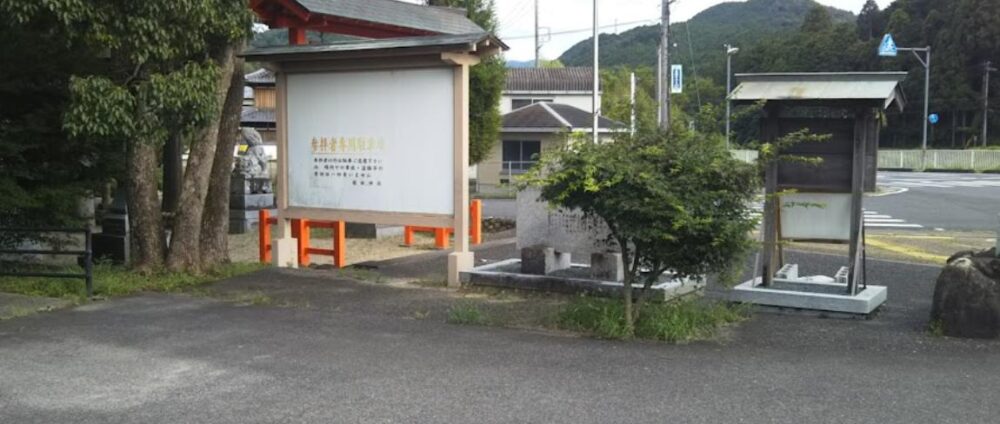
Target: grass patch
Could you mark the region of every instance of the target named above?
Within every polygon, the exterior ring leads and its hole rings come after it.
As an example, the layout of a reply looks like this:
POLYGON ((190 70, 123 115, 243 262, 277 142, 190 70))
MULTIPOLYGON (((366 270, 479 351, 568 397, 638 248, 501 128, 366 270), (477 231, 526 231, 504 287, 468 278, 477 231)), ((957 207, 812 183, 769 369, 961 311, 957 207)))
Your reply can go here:
MULTIPOLYGON (((176 291, 256 271, 265 267, 258 263, 232 263, 223 265, 201 275, 195 275, 184 273, 155 273, 146 275, 133 272, 126 267, 103 264, 96 265, 93 272, 94 296, 111 297, 126 295, 141 291, 158 291, 165 292, 176 291)), ((86 299, 85 282, 81 279, 65 279, 26 277, 0 277, 0 292, 57 298, 65 298, 80 302, 86 299)), ((67 267, 57 269, 45 268, 55 272, 80 272, 80 267, 67 267)))
POLYGON ((245 292, 234 295, 231 300, 239 305, 261 306, 274 304, 274 299, 260 291, 254 291, 252 292, 245 292))
MULTIPOLYGON (((650 303, 643 307, 635 329, 635 337, 676 343, 708 339, 716 335, 719 329, 726 325, 742 321, 749 317, 749 308, 745 306, 694 300, 678 300, 672 302, 650 303)), ((628 338, 625 322, 623 302, 619 299, 611 299, 591 297, 579 297, 561 309, 558 314, 557 324, 560 328, 588 333, 601 338, 618 339, 628 338)))
POLYGON ((476 325, 485 325, 487 322, 485 314, 481 311, 477 305, 467 302, 461 302, 453 305, 449 308, 447 322, 453 324, 476 325))

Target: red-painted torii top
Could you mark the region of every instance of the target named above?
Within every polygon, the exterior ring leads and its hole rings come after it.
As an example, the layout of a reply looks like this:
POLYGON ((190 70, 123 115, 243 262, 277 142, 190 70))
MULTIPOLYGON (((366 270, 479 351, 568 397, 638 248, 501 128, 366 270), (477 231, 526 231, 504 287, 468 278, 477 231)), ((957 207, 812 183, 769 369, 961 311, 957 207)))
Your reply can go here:
POLYGON ((289 44, 296 45, 307 44, 306 30, 357 36, 368 38, 387 38, 431 35, 480 33, 485 31, 465 17, 462 10, 420 5, 393 0, 251 0, 250 7, 260 18, 263 23, 273 28, 289 28, 289 44))

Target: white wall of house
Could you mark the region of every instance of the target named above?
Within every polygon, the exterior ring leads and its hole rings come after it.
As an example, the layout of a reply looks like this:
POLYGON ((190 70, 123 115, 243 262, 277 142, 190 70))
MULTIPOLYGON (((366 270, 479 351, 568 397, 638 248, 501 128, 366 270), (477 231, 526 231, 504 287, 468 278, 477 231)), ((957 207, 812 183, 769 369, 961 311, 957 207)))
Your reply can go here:
MULTIPOLYGON (((504 91, 501 98, 500 105, 500 111, 502 115, 513 111, 512 105, 515 99, 541 99, 550 100, 554 103, 558 103, 573 106, 586 111, 590 111, 592 107, 591 92, 513 92, 504 91)), ((598 99, 599 103, 601 99, 600 93, 598 99)))

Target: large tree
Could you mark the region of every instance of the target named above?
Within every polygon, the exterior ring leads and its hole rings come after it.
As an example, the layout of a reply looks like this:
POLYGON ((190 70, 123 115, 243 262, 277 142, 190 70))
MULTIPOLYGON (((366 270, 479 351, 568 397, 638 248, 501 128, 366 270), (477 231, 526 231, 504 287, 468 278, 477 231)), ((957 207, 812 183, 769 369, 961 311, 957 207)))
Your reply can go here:
MULTIPOLYGON (((487 157, 499 138, 501 120, 499 104, 505 82, 506 73, 504 60, 500 57, 492 57, 471 68, 470 73, 469 151, 471 164, 479 163, 487 157)), ((427 0, 427 5, 462 8, 466 8, 467 16, 474 22, 488 32, 495 33, 497 28, 494 0, 427 0)))
POLYGON ((250 14, 244 0, 177 0, 166 2, 115 0, 20 2, 4 0, 0 10, 18 22, 30 24, 41 16, 54 16, 73 40, 101 53, 106 63, 105 71, 73 76, 69 84, 71 96, 63 127, 78 140, 102 140, 122 144, 126 152, 126 178, 133 245, 133 266, 141 270, 157 269, 166 263, 171 269, 198 271, 202 265, 199 253, 204 205, 219 137, 231 137, 235 134, 220 135, 221 106, 228 93, 236 65, 235 48, 249 34, 250 14), (182 187, 179 213, 174 217, 171 248, 167 248, 158 192, 159 155, 165 141, 171 137, 179 137, 186 141, 190 153, 182 187))

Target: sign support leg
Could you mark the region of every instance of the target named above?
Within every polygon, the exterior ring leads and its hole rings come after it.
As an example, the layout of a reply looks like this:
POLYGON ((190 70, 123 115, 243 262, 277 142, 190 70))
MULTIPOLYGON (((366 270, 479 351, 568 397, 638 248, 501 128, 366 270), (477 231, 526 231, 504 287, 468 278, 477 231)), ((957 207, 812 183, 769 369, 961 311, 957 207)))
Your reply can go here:
POLYGON ((462 63, 455 66, 454 71, 454 182, 454 223, 453 227, 455 236, 453 252, 448 255, 448 270, 447 281, 448 287, 456 288, 461 286, 461 272, 472 270, 474 263, 474 256, 469 247, 469 205, 468 182, 469 138, 468 120, 469 106, 468 98, 469 82, 469 64, 462 63))

